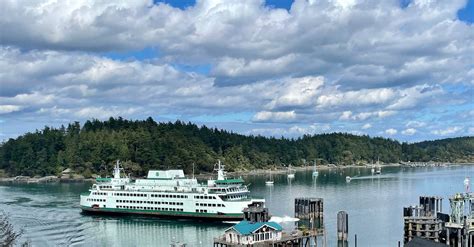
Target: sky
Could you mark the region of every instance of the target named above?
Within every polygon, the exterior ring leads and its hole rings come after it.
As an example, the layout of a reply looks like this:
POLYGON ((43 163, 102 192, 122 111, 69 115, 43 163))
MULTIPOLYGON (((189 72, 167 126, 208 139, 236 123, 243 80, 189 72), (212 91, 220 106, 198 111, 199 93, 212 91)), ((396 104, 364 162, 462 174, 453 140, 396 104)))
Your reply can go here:
POLYGON ((151 115, 156 121, 175 121, 179 119, 248 135, 297 137, 307 134, 345 132, 361 135, 380 136, 408 142, 474 135, 474 0, 435 1, 431 0, 229 0, 97 1, 53 0, 21 1, 7 0, 1 2, 0 19, 0 141, 47 126, 58 127, 72 122, 121 116, 128 119, 144 119, 151 115))

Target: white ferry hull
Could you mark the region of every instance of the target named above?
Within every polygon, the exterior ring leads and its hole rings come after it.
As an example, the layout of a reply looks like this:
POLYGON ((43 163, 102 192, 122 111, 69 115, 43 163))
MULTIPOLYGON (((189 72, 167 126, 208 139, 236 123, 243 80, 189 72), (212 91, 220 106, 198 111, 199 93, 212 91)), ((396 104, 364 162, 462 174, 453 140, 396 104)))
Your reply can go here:
POLYGON ((97 184, 93 184, 89 192, 80 196, 80 205, 83 212, 99 214, 128 214, 161 217, 188 218, 227 221, 237 221, 243 219, 243 210, 253 203, 264 203, 265 199, 252 199, 246 185, 242 179, 227 179, 224 172, 219 163, 218 180, 208 180, 207 184, 199 184, 195 178, 185 178, 183 170, 169 170, 163 171, 153 170, 149 171, 147 178, 132 181, 127 177, 123 178, 119 175, 121 169, 117 162, 113 178, 97 178, 97 184))
POLYGON ((180 212, 159 211, 151 210, 133 210, 127 209, 105 208, 99 208, 81 207, 83 213, 91 214, 110 215, 135 215, 165 218, 193 219, 195 220, 218 221, 239 221, 243 219, 243 213, 237 214, 226 214, 204 213, 180 212))

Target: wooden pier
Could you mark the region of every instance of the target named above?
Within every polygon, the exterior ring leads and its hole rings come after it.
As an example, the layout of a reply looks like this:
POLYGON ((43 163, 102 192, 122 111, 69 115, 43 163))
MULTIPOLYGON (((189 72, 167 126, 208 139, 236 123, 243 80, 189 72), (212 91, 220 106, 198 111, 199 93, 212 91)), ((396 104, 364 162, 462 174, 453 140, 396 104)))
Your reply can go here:
POLYGON ((440 234, 442 231, 443 221, 437 217, 437 213, 441 212, 442 198, 438 197, 430 196, 420 196, 419 201, 419 205, 415 206, 405 207, 403 211, 404 221, 404 242, 406 243, 410 241, 415 237, 418 237, 430 240, 436 242, 441 242, 440 234))
POLYGON ((450 198, 451 214, 442 213, 442 198, 429 196, 421 196, 419 205, 415 206, 405 207, 403 211, 404 221, 404 240, 405 244, 411 241, 416 237, 422 238, 434 242, 442 243, 452 247, 467 247, 474 246, 474 193, 459 193, 450 198))
MULTIPOLYGON (((248 246, 263 247, 311 247, 326 246, 325 231, 323 221, 324 210, 323 209, 323 198, 295 198, 295 217, 300 219, 296 224, 296 229, 292 231, 279 231, 273 232, 274 236, 279 236, 270 240, 261 241, 249 235, 237 235, 237 239, 241 239, 246 238, 245 241, 249 238, 251 239, 251 244, 239 244, 235 243, 235 235, 234 235, 234 240, 230 241, 230 236, 223 235, 214 239, 214 247, 244 247, 248 246)), ((264 223, 269 220, 269 211, 261 205, 254 205, 244 210, 244 215, 245 221, 252 222, 259 222, 264 223)))

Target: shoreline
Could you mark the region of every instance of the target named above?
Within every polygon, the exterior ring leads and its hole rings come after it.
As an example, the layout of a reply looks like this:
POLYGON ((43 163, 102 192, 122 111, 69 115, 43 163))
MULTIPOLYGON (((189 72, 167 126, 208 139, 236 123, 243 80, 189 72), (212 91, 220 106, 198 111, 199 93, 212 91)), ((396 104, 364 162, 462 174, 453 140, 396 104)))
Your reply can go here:
MULTIPOLYGON (((62 178, 55 176, 34 177, 24 176, 17 176, 13 177, 0 177, 0 183, 34 184, 47 183, 73 183, 94 182, 96 178, 62 178)), ((271 170, 265 169, 261 169, 227 172, 230 177, 264 175, 267 174, 284 174, 288 172, 287 168, 279 168, 271 170)), ((418 167, 450 167, 464 165, 474 165, 474 163, 466 162, 468 163, 442 163, 442 165, 417 162, 412 162, 413 165, 409 164, 393 163, 379 165, 382 167, 405 167, 409 168, 418 167), (417 165, 419 164, 426 164, 424 165, 417 165)), ((358 168, 364 168, 368 169, 372 168, 372 165, 349 165, 345 166, 325 165, 320 165, 316 167, 318 171, 323 170, 358 168)), ((213 173, 203 173, 194 175, 196 179, 207 179, 216 175, 213 173)), ((308 166, 304 167, 291 167, 295 171, 308 171, 313 170, 314 166, 308 166)))

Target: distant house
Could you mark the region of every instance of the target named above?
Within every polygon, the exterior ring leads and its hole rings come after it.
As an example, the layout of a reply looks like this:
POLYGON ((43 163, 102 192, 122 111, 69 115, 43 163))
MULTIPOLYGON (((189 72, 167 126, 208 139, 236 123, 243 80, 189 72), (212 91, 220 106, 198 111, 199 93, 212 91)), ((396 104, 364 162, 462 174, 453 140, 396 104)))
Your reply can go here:
POLYGON ((282 227, 278 223, 272 222, 256 222, 242 221, 237 224, 227 229, 224 234, 226 242, 234 244, 244 245, 267 241, 280 240, 282 236, 282 227))
POLYGON ((68 168, 64 170, 61 173, 61 178, 66 179, 70 178, 71 175, 73 175, 73 173, 72 169, 68 168))

